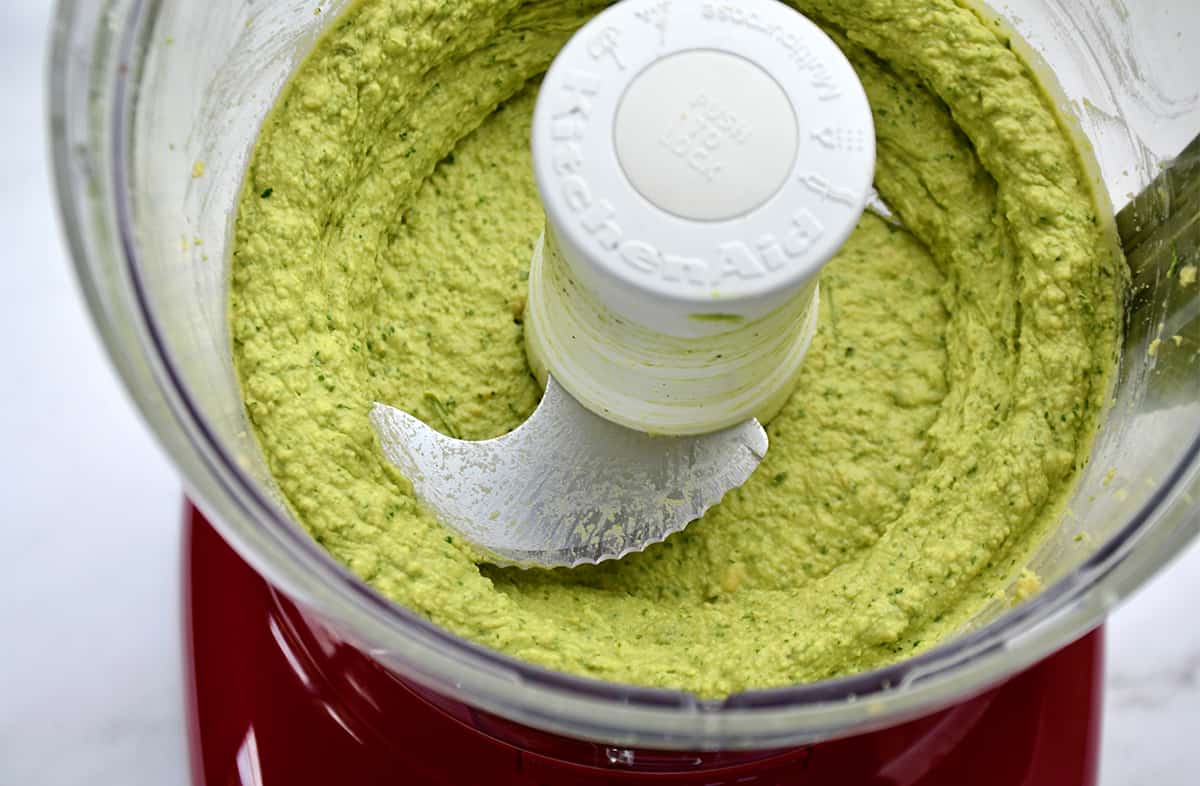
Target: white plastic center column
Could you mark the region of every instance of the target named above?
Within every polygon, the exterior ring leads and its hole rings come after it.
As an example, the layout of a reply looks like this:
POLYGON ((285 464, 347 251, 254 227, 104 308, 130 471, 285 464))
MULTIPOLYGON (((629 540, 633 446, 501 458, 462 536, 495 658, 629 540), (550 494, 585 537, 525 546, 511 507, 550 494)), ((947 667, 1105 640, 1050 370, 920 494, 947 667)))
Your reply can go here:
POLYGON ((546 242, 534 253, 525 323, 528 354, 539 379, 550 373, 583 405, 608 419, 644 432, 699 435, 755 418, 769 420, 789 396, 817 323, 817 273, 846 240, 862 213, 874 173, 874 133, 867 99, 848 61, 832 41, 807 19, 777 0, 710 1, 624 0, 594 18, 563 49, 544 80, 533 124, 534 170, 547 215, 546 242))
POLYGON ((734 54, 712 50, 693 50, 668 56, 652 64, 631 83, 618 106, 614 135, 618 160, 634 188, 652 204, 679 217, 695 221, 728 221, 757 209, 781 189, 795 165, 798 136, 797 120, 785 90, 767 73, 752 62, 734 54))

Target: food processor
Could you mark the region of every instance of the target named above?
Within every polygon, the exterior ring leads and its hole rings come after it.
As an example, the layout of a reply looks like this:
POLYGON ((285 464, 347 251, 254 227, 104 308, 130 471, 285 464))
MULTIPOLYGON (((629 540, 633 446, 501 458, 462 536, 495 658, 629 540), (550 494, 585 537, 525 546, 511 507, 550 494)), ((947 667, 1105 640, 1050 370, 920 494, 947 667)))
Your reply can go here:
POLYGON ((1110 407, 1062 520, 1026 566, 1043 581, 1043 591, 1019 606, 999 597, 963 631, 926 652, 875 671, 809 684, 740 693, 720 700, 581 678, 521 662, 458 637, 376 594, 306 535, 287 512, 247 423, 229 349, 226 268, 233 211, 257 130, 291 72, 347 2, 212 0, 61 0, 54 28, 50 83, 52 145, 62 214, 79 277, 100 332, 125 383, 184 479, 187 490, 184 601, 193 773, 196 784, 413 783, 601 784, 661 780, 674 783, 1087 784, 1095 783, 1103 648, 1098 627, 1108 611, 1183 547, 1200 525, 1200 286, 1180 274, 1199 262, 1200 201, 1180 172, 1198 166, 1200 121, 1200 6, 1188 0, 1128 4, 1117 0, 1017 0, 990 8, 1018 33, 1025 58, 1054 75, 1063 114, 1092 145, 1102 189, 1121 212, 1117 221, 1125 241, 1164 229, 1129 258, 1133 276, 1119 376, 1110 407))

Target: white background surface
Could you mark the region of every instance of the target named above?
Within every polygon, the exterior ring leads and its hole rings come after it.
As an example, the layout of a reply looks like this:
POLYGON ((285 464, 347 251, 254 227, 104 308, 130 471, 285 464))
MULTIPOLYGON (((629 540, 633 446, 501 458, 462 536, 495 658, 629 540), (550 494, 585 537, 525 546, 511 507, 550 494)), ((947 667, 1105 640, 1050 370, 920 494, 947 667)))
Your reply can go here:
MULTIPOLYGON (((187 783, 179 632, 179 484, 116 382, 85 315, 65 255, 52 202, 44 140, 43 70, 49 0, 3 0, 0 4, 0 245, 0 445, 0 687, 0 785, 120 784, 124 786, 181 786, 187 783)), ((1106 786, 1193 786, 1200 769, 1200 548, 1193 547, 1122 609, 1109 624, 1110 661, 1101 781, 1106 786)))

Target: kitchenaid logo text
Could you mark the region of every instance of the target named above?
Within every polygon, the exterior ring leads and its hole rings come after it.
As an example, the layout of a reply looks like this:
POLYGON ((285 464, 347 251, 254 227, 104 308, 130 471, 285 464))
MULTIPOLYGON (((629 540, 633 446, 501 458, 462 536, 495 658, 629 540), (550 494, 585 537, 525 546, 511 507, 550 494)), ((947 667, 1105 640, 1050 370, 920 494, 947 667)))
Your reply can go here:
POLYGON ((788 30, 782 25, 770 21, 757 11, 748 9, 736 3, 721 3, 705 2, 701 9, 702 19, 748 28, 769 37, 785 50, 798 69, 809 73, 809 83, 816 91, 820 101, 829 101, 841 97, 841 92, 832 73, 824 62, 802 37, 788 30))
POLYGON ((615 206, 607 199, 594 193, 584 176, 583 142, 591 118, 592 102, 603 85, 599 76, 573 69, 566 74, 556 94, 550 121, 552 171, 558 176, 562 199, 583 230, 602 251, 616 255, 630 269, 666 282, 683 283, 698 287, 718 287, 731 280, 755 280, 781 270, 791 262, 803 258, 824 234, 824 227, 808 209, 799 209, 791 217, 790 224, 782 234, 766 233, 751 244, 737 239, 719 243, 711 258, 690 257, 669 253, 644 240, 627 237, 617 220, 615 206))

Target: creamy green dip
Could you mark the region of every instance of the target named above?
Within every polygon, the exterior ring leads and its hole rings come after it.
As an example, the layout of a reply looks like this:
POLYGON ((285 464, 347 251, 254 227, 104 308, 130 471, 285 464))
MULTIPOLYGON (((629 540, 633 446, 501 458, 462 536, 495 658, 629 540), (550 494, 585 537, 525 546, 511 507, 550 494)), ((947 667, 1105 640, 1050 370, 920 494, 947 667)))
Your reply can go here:
POLYGON ((804 0, 795 4, 834 35, 858 69, 872 103, 878 135, 877 186, 909 229, 898 229, 869 214, 822 277, 820 326, 794 397, 768 427, 772 449, 750 482, 685 531, 643 553, 597 567, 545 572, 483 566, 412 499, 410 486, 383 458, 367 416, 374 400, 410 411, 447 433, 478 440, 511 430, 531 413, 541 393, 526 364, 521 322, 530 252, 544 224, 531 173, 527 139, 538 79, 562 44, 603 3, 553 0, 364 0, 337 20, 289 84, 262 130, 239 207, 232 264, 231 335, 247 411, 270 467, 298 520, 321 544, 384 595, 463 636, 528 661, 594 678, 691 690, 706 696, 844 675, 907 657, 952 634, 1016 580, 1033 549, 1055 522, 1087 451, 1115 369, 1124 265, 1111 249, 1078 151, 1045 94, 998 27, 950 0, 804 0))

